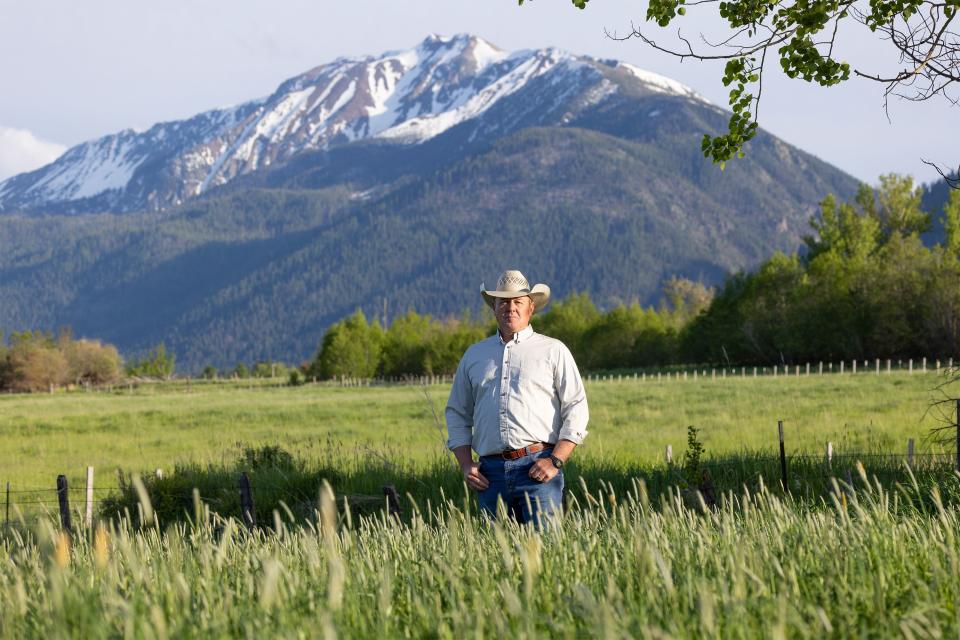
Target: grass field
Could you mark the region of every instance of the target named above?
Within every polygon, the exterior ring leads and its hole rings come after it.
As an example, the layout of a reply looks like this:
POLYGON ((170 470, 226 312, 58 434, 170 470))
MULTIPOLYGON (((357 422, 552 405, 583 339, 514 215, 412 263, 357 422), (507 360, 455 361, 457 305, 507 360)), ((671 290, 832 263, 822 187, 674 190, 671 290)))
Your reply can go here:
POLYGON ((716 511, 689 509, 678 496, 651 507, 639 482, 631 492, 578 491, 578 504, 557 527, 540 532, 505 522, 490 527, 452 502, 415 512, 406 525, 384 516, 351 521, 335 514, 336 497, 323 500, 316 524, 292 525, 279 518, 273 529, 248 532, 235 522, 204 518, 165 529, 118 527, 76 532, 73 545, 50 524, 31 535, 0 538, 0 638, 155 638, 264 637, 303 638, 537 638, 746 638, 955 637, 960 630, 960 514, 956 509, 957 479, 947 479, 942 486, 954 505, 927 507, 913 486, 887 492, 858 477, 857 488, 814 510, 767 492, 728 495, 716 511))
MULTIPOLYGON (((12 488, 53 487, 57 474, 66 474, 73 488, 81 486, 87 465, 96 467, 98 487, 116 487, 116 469, 143 473, 188 462, 219 464, 234 459, 242 447, 263 444, 279 445, 303 458, 319 457, 332 440, 355 452, 386 455, 416 464, 445 455, 443 413, 449 388, 441 385, 347 388, 313 385, 298 387, 251 386, 234 383, 147 385, 130 391, 0 396, 0 484, 10 480, 12 488)), ((925 441, 931 429, 941 423, 928 409, 942 378, 930 373, 859 374, 839 376, 731 378, 713 380, 589 382, 590 435, 576 455, 579 461, 601 460, 608 464, 652 464, 661 460, 669 443, 678 459, 684 452, 687 425, 697 425, 709 456, 741 451, 776 453, 778 419, 785 422, 787 452, 822 453, 826 441, 832 441, 836 451, 868 451, 905 452, 907 438, 915 438, 919 449, 941 449, 925 441)))
POLYGON ((124 391, 0 397, 0 480, 18 488, 51 486, 57 473, 68 473, 74 497, 80 497, 85 466, 96 466, 98 487, 116 493, 118 468, 128 472, 167 470, 163 482, 147 477, 150 500, 164 516, 152 524, 137 515, 142 506, 126 503, 134 520, 101 521, 99 532, 78 525, 70 543, 50 516, 0 534, 0 638, 333 637, 639 637, 774 638, 958 636, 960 627, 960 481, 949 465, 910 473, 898 459, 858 468, 848 482, 833 484, 821 460, 791 459, 792 473, 803 479, 786 496, 777 485, 777 441, 777 419, 785 420, 788 452, 821 454, 826 440, 842 451, 904 453, 907 437, 916 439, 919 451, 942 449, 925 438, 943 417, 927 411, 942 380, 930 373, 776 378, 588 383, 592 432, 568 475, 570 507, 562 522, 543 531, 480 520, 445 452, 440 421, 448 389, 442 386, 369 388, 291 387, 175 383, 124 391), (256 445, 278 445, 296 456, 295 465, 253 471, 254 484, 286 483, 282 502, 257 495, 265 528, 250 531, 216 511, 234 500, 237 456, 256 445), (718 508, 705 509, 674 467, 663 465, 663 448, 669 443, 681 461, 690 424, 698 426, 720 490, 718 508), (377 494, 382 483, 395 480, 405 500, 401 522, 380 510, 343 509, 346 493, 377 494), (202 487, 192 512, 172 493, 202 487), (320 477, 329 479, 339 495, 323 493, 316 511, 320 477), (307 518, 291 496, 302 491, 307 518))

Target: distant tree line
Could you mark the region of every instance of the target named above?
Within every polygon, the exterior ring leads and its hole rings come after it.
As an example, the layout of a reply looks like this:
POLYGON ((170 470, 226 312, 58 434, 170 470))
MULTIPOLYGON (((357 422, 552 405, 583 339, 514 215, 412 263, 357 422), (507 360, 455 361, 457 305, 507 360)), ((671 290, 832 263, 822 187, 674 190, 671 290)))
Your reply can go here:
POLYGON ((345 376, 366 378, 376 376, 395 377, 445 374, 453 372, 466 347, 496 330, 493 321, 479 320, 465 314, 460 318, 440 320, 411 311, 399 317, 386 329, 376 319, 369 323, 361 310, 330 327, 325 334, 316 357, 304 371, 308 378, 326 379, 345 376))
POLYGON ((120 377, 122 370, 122 361, 116 347, 93 340, 76 340, 65 330, 55 337, 51 333, 26 331, 11 334, 7 340, 0 339, 0 390, 21 392, 34 391, 46 391, 66 385, 102 385, 114 382, 120 377))
MULTIPOLYGON (((953 191, 940 214, 944 240, 927 247, 920 236, 931 228, 931 216, 920 208, 922 190, 908 177, 886 175, 876 190, 863 185, 853 203, 838 203, 832 195, 825 198, 800 251, 788 256, 778 252, 754 271, 733 274, 716 293, 702 284, 676 278, 667 281, 661 305, 645 308, 636 303, 600 311, 585 292, 556 301, 532 320, 535 330, 562 340, 571 350, 583 370, 606 370, 694 363, 734 365, 807 362, 821 360, 960 355, 960 191, 953 191)), ((494 318, 437 319, 410 311, 386 328, 359 311, 330 327, 304 375, 319 378, 452 374, 468 345, 494 333, 494 318)))
MULTIPOLYGON (((681 328, 710 302, 712 292, 701 284, 682 279, 671 279, 665 287, 666 301, 660 308, 642 308, 639 304, 621 305, 602 314, 586 293, 573 294, 562 300, 553 302, 542 315, 535 315, 532 323, 537 331, 561 339, 571 350, 582 368, 599 369, 661 365, 675 362, 679 352, 679 337, 681 328)), ((475 318, 466 313, 458 318, 438 319, 411 311, 398 318, 386 329, 375 319, 370 323, 360 310, 330 327, 323 339, 316 357, 304 373, 307 377, 325 379, 336 377, 395 377, 450 374, 454 372, 463 353, 471 344, 494 334, 496 327, 492 314, 487 318, 475 318)))
POLYGON ((128 376, 166 380, 174 376, 176 365, 176 356, 172 352, 168 352, 164 344, 160 343, 144 356, 138 359, 131 360, 125 368, 128 376))
POLYGON ((820 214, 811 221, 814 233, 805 238, 804 252, 791 255, 777 254, 752 273, 740 273, 729 278, 710 306, 684 329, 683 355, 686 360, 746 363, 787 363, 820 360, 960 355, 960 191, 952 191, 941 213, 943 240, 927 247, 920 236, 931 228, 931 216, 920 209, 921 189, 913 187, 912 179, 890 175, 882 177, 877 191, 863 186, 853 203, 839 203, 830 195, 822 202, 820 214))

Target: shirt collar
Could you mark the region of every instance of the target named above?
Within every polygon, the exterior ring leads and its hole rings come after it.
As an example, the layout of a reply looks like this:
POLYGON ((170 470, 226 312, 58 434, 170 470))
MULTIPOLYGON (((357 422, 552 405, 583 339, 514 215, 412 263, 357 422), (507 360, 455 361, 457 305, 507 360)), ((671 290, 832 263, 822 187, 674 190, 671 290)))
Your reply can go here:
MULTIPOLYGON (((515 334, 511 341, 518 344, 532 336, 534 332, 532 326, 528 325, 528 326, 519 332, 515 334)), ((502 336, 498 330, 496 335, 502 344, 507 344, 507 342, 503 340, 502 336)))

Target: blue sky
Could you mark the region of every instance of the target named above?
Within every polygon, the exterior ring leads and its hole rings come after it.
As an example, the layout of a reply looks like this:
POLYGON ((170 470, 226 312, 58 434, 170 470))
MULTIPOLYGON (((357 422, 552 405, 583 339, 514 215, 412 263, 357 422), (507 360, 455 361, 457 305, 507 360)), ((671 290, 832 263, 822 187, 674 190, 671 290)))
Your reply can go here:
MULTIPOLYGON (((554 46, 576 53, 621 59, 686 83, 717 104, 726 105, 720 64, 683 63, 647 48, 638 41, 614 42, 604 32, 627 33, 633 21, 659 40, 668 41, 674 32, 643 24, 644 2, 592 0, 585 11, 576 10, 567 0, 536 0, 520 8, 515 0, 277 0, 273 2, 204 0, 144 3, 127 0, 0 0, 0 178, 42 164, 67 146, 129 127, 144 129, 155 122, 183 118, 211 108, 233 104, 270 93, 282 80, 342 55, 361 55, 412 47, 429 34, 474 33, 507 50, 554 46)), ((882 172, 906 173, 926 182, 937 175, 921 162, 924 158, 955 167, 960 159, 960 109, 941 100, 924 103, 891 102, 887 119, 880 85, 861 79, 828 89, 786 79, 771 65, 760 112, 761 127, 872 184, 882 172)), ((890 70, 897 62, 876 38, 862 29, 842 30, 841 56, 868 70, 890 70)), ((713 24, 690 16, 679 24, 686 35, 720 34, 713 24)))

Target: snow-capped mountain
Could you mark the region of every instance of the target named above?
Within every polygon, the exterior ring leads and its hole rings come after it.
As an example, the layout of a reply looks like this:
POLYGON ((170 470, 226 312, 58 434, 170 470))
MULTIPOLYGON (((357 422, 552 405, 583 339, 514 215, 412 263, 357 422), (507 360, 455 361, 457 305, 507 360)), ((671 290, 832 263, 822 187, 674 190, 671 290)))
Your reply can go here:
POLYGON ((618 61, 603 61, 551 48, 508 53, 475 36, 461 35, 448 38, 431 35, 413 49, 368 57, 338 59, 283 82, 271 96, 236 106, 202 113, 188 120, 156 124, 145 132, 124 131, 73 147, 51 165, 0 182, 0 210, 53 210, 62 212, 155 210, 174 206, 243 175, 282 164, 302 152, 327 150, 371 139, 398 145, 416 145, 456 130, 464 144, 483 143, 523 127, 540 124, 562 125, 619 92, 667 94, 703 102, 693 90, 669 79, 618 61))

